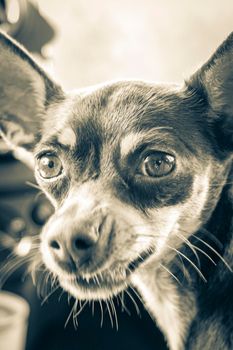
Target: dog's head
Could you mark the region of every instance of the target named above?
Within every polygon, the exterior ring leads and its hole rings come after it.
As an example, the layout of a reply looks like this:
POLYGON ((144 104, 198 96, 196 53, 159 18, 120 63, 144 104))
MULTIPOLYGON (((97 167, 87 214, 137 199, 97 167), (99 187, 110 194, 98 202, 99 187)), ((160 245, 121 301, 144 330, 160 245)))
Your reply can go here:
POLYGON ((65 93, 42 71, 26 52, 1 33, 0 38, 0 117, 1 135, 20 159, 34 166, 36 178, 40 186, 54 205, 55 212, 44 227, 41 236, 41 252, 44 263, 58 278, 62 286, 77 298, 107 298, 123 289, 137 273, 152 261, 158 263, 177 248, 208 219, 215 206, 231 168, 233 113, 233 34, 226 40, 209 61, 182 86, 152 84, 134 81, 117 82, 71 93, 65 93))

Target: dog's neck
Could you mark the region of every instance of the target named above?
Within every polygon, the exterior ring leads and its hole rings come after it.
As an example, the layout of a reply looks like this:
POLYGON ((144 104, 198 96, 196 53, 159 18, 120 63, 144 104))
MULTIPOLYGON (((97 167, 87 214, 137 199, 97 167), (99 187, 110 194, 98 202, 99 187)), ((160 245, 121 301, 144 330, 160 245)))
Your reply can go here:
MULTIPOLYGON (((179 250, 187 259, 177 255, 171 260, 169 259, 161 264, 152 263, 146 264, 133 279, 133 283, 139 291, 148 310, 166 336, 170 350, 177 350, 184 349, 188 345, 192 347, 192 339, 195 338, 197 342, 200 331, 203 314, 208 312, 208 301, 213 286, 216 288, 216 279, 220 278, 224 279, 228 279, 231 272, 226 264, 230 255, 232 234, 232 219, 233 215, 231 186, 226 186, 223 190, 219 201, 208 222, 201 227, 190 239, 198 258, 190 247, 184 244, 179 250), (200 274, 188 260, 193 262, 200 271, 200 274), (226 262, 223 262, 222 257, 226 262)), ((200 339, 205 339, 205 337, 200 337, 200 339)), ((202 348, 200 343, 199 348, 202 348)))

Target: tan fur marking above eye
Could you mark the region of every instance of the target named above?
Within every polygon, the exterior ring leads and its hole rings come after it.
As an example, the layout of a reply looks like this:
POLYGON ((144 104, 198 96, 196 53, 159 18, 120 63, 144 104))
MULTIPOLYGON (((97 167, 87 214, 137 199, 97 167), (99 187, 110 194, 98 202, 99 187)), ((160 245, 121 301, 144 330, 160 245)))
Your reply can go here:
POLYGON ((139 141, 141 140, 142 136, 140 133, 131 133, 124 137, 121 143, 120 150, 121 148, 121 156, 124 157, 128 155, 130 151, 131 152, 134 151, 139 141))
POLYGON ((69 127, 65 128, 64 128, 58 136, 58 142, 65 145, 66 146, 68 146, 72 148, 75 146, 76 142, 76 136, 74 131, 69 127))
POLYGON ((168 129, 172 129, 172 127, 168 127, 160 126, 158 127, 153 128, 150 130, 145 132, 145 131, 140 132, 130 133, 123 138, 120 145, 121 155, 123 157, 127 156, 130 152, 133 152, 140 143, 145 142, 151 142, 155 137, 156 133, 158 133, 162 130, 164 131, 168 131, 168 129))

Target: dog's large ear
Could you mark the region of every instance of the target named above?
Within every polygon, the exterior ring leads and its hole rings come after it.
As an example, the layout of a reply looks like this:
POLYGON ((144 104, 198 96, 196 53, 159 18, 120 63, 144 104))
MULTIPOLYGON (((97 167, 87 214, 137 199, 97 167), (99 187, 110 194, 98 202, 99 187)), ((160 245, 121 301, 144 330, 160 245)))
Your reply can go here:
POLYGON ((209 104, 209 111, 208 115, 215 129, 216 135, 220 142, 222 147, 231 150, 233 149, 233 31, 224 42, 220 46, 213 55, 191 78, 187 83, 188 87, 193 89, 209 104))
POLYGON ((43 120, 46 114, 46 110, 50 104, 55 102, 63 98, 62 90, 55 84, 35 62, 25 49, 23 48, 8 36, 0 32, 0 136, 15 153, 20 159, 30 164, 30 151, 33 147, 40 137, 40 132, 43 120))

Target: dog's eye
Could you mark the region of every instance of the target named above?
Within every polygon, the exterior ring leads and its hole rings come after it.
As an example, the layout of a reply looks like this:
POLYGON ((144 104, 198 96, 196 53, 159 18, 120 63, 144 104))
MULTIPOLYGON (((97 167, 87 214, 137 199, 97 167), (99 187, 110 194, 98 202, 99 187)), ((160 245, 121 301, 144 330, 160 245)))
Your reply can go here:
POLYGON ((175 163, 175 157, 169 154, 162 152, 158 152, 158 151, 150 154, 146 156, 140 165, 139 169, 139 173, 142 175, 152 177, 161 177, 169 174, 174 169, 175 163))
POLYGON ((38 171, 41 177, 45 179, 50 179, 56 177, 57 177, 62 173, 63 169, 62 163, 58 156, 57 156, 53 154, 46 154, 42 156, 41 156, 38 161, 38 171))

